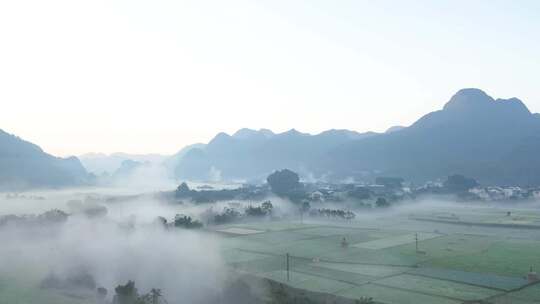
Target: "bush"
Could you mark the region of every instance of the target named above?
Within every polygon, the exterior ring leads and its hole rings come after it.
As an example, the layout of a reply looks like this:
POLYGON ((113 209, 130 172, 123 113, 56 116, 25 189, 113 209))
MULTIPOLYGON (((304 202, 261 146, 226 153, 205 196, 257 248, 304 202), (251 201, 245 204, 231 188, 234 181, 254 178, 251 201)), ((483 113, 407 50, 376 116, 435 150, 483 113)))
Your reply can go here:
POLYGON ((312 209, 309 213, 310 216, 323 217, 338 219, 350 220, 355 219, 356 215, 355 213, 348 210, 347 211, 338 209, 312 209))
POLYGON ((178 214, 175 217, 174 222, 174 226, 179 228, 192 229, 198 229, 203 227, 203 225, 200 221, 194 220, 189 216, 178 214))
POLYGON ((379 197, 376 202, 376 204, 375 202, 376 207, 381 208, 385 208, 390 206, 390 203, 384 198, 379 197))
POLYGON ((241 213, 236 210, 232 208, 228 208, 226 207, 223 212, 214 216, 214 223, 217 224, 223 224, 235 221, 241 218, 241 213))

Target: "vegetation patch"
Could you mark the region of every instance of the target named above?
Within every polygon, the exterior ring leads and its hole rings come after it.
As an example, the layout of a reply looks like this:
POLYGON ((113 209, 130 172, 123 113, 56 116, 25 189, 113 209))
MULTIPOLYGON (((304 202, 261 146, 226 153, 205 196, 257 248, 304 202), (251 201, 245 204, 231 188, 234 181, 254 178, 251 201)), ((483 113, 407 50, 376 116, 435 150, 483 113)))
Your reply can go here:
POLYGON ((453 269, 471 272, 477 272, 495 274, 505 276, 525 277, 531 266, 535 269, 540 269, 540 255, 538 254, 540 246, 540 242, 536 241, 514 240, 496 242, 481 252, 467 255, 461 255, 450 257, 439 258, 428 261, 425 265, 441 268, 453 269))
POLYGON ((526 279, 518 277, 513 277, 488 274, 453 270, 436 268, 430 268, 423 267, 411 269, 408 273, 439 279, 460 282, 480 286, 505 290, 510 290, 518 288, 527 284, 528 282, 526 279))
POLYGON ((356 287, 338 292, 337 295, 353 299, 357 299, 363 297, 371 297, 376 303, 395 304, 461 304, 463 301, 456 300, 419 293, 411 291, 397 289, 389 287, 375 285, 373 284, 368 284, 356 287))
POLYGON ((360 243, 353 245, 355 247, 360 248, 371 249, 375 250, 389 248, 411 243, 413 243, 417 240, 419 241, 431 239, 442 236, 440 234, 432 233, 419 233, 415 234, 410 234, 399 236, 387 238, 376 240, 360 243))
POLYGON ((229 227, 229 228, 222 229, 216 230, 216 231, 229 234, 240 235, 245 235, 254 234, 263 233, 264 231, 257 230, 244 228, 233 227, 229 227))
POLYGON ((396 276, 376 281, 376 284, 397 288, 405 289, 427 294, 462 300, 479 300, 502 293, 500 291, 464 284, 417 276, 405 274, 402 275, 396 276))

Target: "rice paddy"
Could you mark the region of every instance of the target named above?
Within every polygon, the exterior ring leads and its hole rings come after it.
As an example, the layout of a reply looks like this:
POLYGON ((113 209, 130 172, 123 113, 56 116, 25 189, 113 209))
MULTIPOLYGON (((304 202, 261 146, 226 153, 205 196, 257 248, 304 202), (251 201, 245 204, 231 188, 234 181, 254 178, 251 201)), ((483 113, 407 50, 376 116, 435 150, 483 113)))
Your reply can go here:
MULTIPOLYGON (((372 298, 375 303, 397 304, 460 303, 483 300, 487 303, 540 303, 540 282, 529 281, 527 277, 531 267, 535 270, 540 270, 540 229, 500 226, 476 226, 472 229, 470 224, 439 222, 425 222, 407 214, 395 214, 366 220, 345 223, 321 222, 294 223, 293 221, 266 223, 264 228, 251 223, 251 228, 268 231, 259 234, 237 236, 223 239, 223 248, 250 253, 248 261, 230 260, 235 269, 248 272, 298 288, 335 295, 351 299, 372 298), (287 277, 287 254, 289 254, 289 281, 287 277), (274 228, 269 232, 266 227, 274 228)), ((458 214, 448 211, 456 217, 466 215, 467 222, 474 221, 481 223, 507 223, 497 218, 508 215, 503 211, 471 207, 468 213, 463 210, 458 214)), ((536 211, 515 211, 516 217, 526 213, 530 219, 536 219, 540 214, 536 211)), ((435 218, 444 214, 438 211, 430 215, 435 218)))

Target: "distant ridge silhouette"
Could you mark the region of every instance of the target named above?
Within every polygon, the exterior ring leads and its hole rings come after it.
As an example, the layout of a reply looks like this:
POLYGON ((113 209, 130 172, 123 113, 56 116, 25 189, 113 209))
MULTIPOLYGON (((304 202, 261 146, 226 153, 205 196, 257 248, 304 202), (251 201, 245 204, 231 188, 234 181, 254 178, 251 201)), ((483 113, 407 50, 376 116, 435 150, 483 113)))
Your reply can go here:
POLYGON ((36 145, 0 130, 0 190, 22 190, 37 187, 42 187, 46 188, 55 187, 78 186, 88 183, 89 177, 86 171, 81 164, 78 158, 74 157, 64 158, 58 158, 44 152, 41 148, 36 145))
POLYGON ((361 180, 369 180, 382 175, 400 176, 416 182, 440 179, 455 173, 466 174, 484 183, 495 184, 540 185, 540 115, 531 113, 522 101, 516 98, 504 99, 494 99, 479 89, 469 88, 458 91, 440 110, 426 114, 408 127, 394 127, 381 134, 370 132, 362 133, 346 130, 329 130, 316 135, 311 135, 292 130, 278 134, 246 129, 240 130, 231 136, 221 132, 204 147, 190 151, 180 160, 176 169, 177 177, 205 179, 211 170, 219 170, 223 178, 259 179, 276 169, 289 168, 305 175, 335 180, 351 177, 361 180))

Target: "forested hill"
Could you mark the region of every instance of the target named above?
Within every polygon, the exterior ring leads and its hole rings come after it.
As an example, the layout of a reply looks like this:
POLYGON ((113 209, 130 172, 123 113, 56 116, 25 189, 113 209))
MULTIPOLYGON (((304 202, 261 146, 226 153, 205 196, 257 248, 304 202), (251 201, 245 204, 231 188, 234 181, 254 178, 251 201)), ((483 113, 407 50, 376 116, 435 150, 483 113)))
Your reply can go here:
POLYGON ((356 176, 362 174, 373 174, 397 176, 416 181, 432 180, 456 173, 472 176, 484 183, 495 184, 540 185, 540 119, 537 114, 532 114, 521 100, 516 98, 504 99, 494 99, 479 89, 463 89, 456 93, 444 106, 442 110, 432 112, 422 117, 411 126, 400 131, 380 135, 360 141, 347 143, 327 153, 324 158, 314 165, 320 172, 332 172, 341 176, 356 176))
POLYGON ((417 182, 433 180, 457 173, 473 177, 484 183, 496 184, 540 185, 540 116, 530 112, 523 102, 517 98, 495 99, 478 89, 464 89, 459 91, 439 110, 426 114, 409 127, 395 127, 384 133, 362 133, 346 130, 331 130, 315 135, 305 134, 293 129, 287 132, 276 134, 269 130, 257 130, 243 129, 232 135, 220 133, 206 145, 201 145, 186 152, 178 162, 176 169, 177 177, 203 179, 208 179, 218 174, 220 178, 259 179, 276 169, 287 168, 300 172, 304 176, 322 177, 337 180, 353 177, 358 180, 372 180, 378 176, 398 176, 417 182))
POLYGON ((0 190, 6 191, 11 190, 21 190, 38 187, 43 188, 73 186, 81 185, 87 183, 89 177, 86 171, 76 157, 62 158, 55 157, 46 153, 38 146, 0 130, 0 190))
POLYGON ((259 130, 242 129, 232 135, 219 133, 206 145, 193 148, 186 152, 179 162, 176 171, 177 177, 182 178, 212 179, 218 177, 229 179, 263 179, 274 170, 280 168, 289 168, 305 174, 310 170, 308 165, 332 149, 344 143, 376 135, 372 132, 362 133, 346 130, 329 130, 316 135, 305 134, 293 129, 286 132, 276 134, 269 130, 264 129, 259 130))

